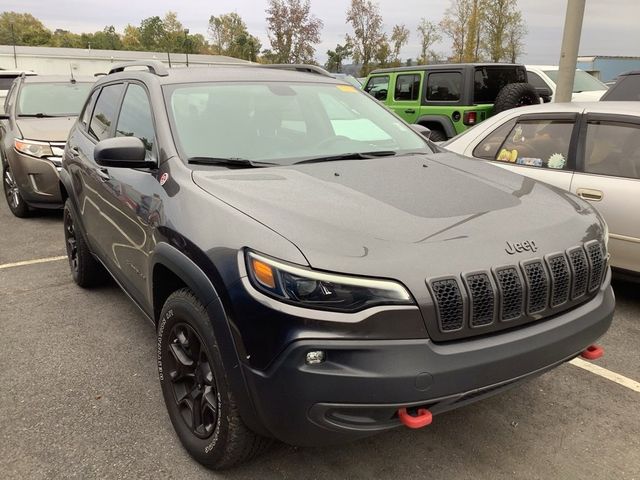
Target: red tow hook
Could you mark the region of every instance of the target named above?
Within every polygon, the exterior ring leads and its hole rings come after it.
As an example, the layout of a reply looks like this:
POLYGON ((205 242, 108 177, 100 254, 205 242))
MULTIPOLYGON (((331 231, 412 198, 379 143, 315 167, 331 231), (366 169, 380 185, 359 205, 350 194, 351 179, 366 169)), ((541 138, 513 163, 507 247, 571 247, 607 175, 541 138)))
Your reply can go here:
POLYGON ((398 410, 398 416, 402 424, 411 429, 416 429, 424 427, 432 423, 432 413, 427 409, 419 408, 416 416, 413 416, 408 413, 406 408, 402 408, 398 410))
POLYGON ((589 346, 580 354, 582 358, 589 360, 595 360, 601 358, 604 354, 604 349, 597 345, 593 344, 589 346))

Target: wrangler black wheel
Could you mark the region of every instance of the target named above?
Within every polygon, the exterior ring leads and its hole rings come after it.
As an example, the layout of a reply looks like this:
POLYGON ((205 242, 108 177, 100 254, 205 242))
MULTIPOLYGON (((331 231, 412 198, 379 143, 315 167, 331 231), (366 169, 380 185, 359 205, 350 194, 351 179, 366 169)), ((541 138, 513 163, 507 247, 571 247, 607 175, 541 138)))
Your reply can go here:
POLYGON ((206 309, 189 289, 181 289, 169 296, 162 310, 158 327, 158 367, 161 386, 169 417, 182 444, 189 454, 199 462, 209 468, 222 469, 247 461, 266 448, 271 442, 247 428, 240 416, 234 395, 230 388, 222 360, 206 309))

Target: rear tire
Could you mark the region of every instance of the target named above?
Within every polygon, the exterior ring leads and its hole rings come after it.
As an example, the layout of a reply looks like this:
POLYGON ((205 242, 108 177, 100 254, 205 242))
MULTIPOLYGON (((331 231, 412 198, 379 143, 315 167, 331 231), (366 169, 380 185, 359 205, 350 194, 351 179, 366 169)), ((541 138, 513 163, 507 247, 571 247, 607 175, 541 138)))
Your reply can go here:
POLYGON ((7 203, 13 215, 19 218, 25 218, 29 216, 30 212, 29 207, 24 200, 19 190, 17 183, 9 165, 8 162, 2 161, 2 168, 3 186, 7 203))
POLYGON ((77 229, 77 222, 75 217, 70 199, 67 199, 64 206, 63 220, 67 255, 72 275, 75 283, 82 288, 87 288, 99 285, 105 281, 106 277, 106 273, 104 269, 93 256, 83 237, 82 233, 77 229))
POLYGON ((540 104, 540 98, 535 89, 531 84, 525 83, 513 83, 507 85, 501 89, 497 96, 494 104, 493 113, 496 114, 506 110, 522 106, 540 104))
POLYGON ((234 396, 230 388, 219 350, 208 315, 204 307, 191 291, 185 288, 172 293, 165 303, 159 320, 157 342, 157 357, 160 383, 168 413, 177 435, 186 451, 198 462, 211 469, 224 469, 249 460, 267 448, 271 441, 254 433, 243 422, 239 414, 234 396))
POLYGON ((448 140, 448 138, 444 131, 436 129, 435 130, 431 130, 431 133, 429 139, 433 142, 440 142, 448 140))

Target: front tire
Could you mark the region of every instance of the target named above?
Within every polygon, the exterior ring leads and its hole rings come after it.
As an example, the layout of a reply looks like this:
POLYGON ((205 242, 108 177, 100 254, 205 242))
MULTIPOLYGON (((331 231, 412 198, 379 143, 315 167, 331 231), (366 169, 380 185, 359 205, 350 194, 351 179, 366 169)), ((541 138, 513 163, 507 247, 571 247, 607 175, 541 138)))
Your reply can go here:
POLYGON ((5 198, 10 209, 14 216, 21 218, 25 218, 29 216, 30 211, 20 192, 19 188, 8 163, 3 161, 2 166, 3 185, 5 194, 5 198))
POLYGON ((83 237, 82 233, 77 229, 77 222, 75 217, 70 199, 67 199, 64 206, 63 220, 66 250, 69 263, 74 282, 80 287, 85 288, 96 286, 104 282, 106 275, 103 267, 96 260, 93 256, 83 237))
POLYGON ((243 423, 230 388, 215 337, 205 308, 189 289, 181 289, 170 295, 162 310, 158 327, 157 352, 159 376, 162 390, 169 417, 182 444, 189 454, 200 463, 211 469, 223 469, 249 460, 268 446, 270 442, 252 431, 243 423))

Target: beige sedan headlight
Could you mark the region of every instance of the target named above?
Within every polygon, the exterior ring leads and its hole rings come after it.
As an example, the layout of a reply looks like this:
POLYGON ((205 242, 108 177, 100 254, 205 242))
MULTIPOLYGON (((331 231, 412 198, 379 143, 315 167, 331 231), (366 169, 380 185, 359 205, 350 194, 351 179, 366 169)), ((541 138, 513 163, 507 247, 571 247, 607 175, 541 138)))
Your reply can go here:
POLYGON ((24 154, 35 157, 40 158, 51 156, 53 156, 53 153, 50 144, 46 142, 41 142, 29 140, 19 140, 17 138, 14 142, 14 146, 17 151, 24 154))

